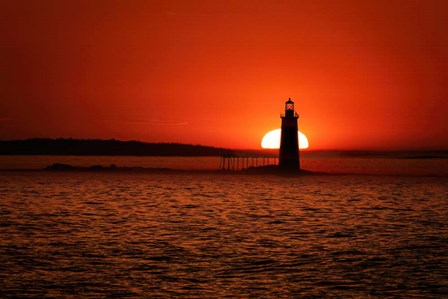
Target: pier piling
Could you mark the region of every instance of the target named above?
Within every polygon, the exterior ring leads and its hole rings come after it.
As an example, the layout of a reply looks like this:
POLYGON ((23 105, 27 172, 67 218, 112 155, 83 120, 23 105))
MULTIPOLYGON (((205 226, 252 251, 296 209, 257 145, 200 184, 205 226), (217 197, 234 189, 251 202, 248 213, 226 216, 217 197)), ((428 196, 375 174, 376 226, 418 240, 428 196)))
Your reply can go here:
POLYGON ((271 165, 278 165, 278 157, 271 155, 246 155, 238 156, 234 154, 228 154, 220 157, 219 169, 224 170, 228 170, 235 171, 247 169, 251 167, 255 167, 271 165))

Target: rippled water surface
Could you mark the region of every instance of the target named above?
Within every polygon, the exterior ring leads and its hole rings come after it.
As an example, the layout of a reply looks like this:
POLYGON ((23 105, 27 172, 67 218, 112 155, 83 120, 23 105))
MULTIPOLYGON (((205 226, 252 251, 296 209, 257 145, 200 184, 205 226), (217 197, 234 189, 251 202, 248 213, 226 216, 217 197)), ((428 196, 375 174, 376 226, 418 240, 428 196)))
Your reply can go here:
POLYGON ((301 177, 217 174, 173 174, 6 171, 0 174, 0 297, 135 297, 158 298, 330 298, 442 298, 448 296, 448 177, 435 177, 315 175, 301 177))

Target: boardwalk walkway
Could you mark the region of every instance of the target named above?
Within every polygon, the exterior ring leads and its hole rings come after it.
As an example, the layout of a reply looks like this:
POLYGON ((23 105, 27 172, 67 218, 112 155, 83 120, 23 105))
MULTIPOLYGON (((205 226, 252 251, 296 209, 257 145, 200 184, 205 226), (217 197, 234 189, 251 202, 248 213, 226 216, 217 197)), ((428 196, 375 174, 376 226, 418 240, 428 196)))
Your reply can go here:
POLYGON ((229 153, 229 154, 221 156, 219 169, 224 170, 241 170, 246 169, 250 167, 255 167, 271 165, 278 165, 278 156, 270 154, 263 155, 253 154, 237 154, 229 153))

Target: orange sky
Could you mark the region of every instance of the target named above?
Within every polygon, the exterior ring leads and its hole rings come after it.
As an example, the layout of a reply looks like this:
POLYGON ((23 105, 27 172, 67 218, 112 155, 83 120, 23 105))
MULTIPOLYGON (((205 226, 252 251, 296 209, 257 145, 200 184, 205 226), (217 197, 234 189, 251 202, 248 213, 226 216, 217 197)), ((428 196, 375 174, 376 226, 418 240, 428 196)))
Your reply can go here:
POLYGON ((280 1, 234 1, 228 0, 180 1, 46 0, 32 1, 0 0, 0 140, 33 137, 54 137, 135 139, 144 141, 192 143, 237 148, 258 148, 265 132, 281 127, 279 115, 287 98, 292 97, 300 114, 299 127, 308 137, 311 149, 448 149, 448 1, 390 1, 335 1, 280 1))

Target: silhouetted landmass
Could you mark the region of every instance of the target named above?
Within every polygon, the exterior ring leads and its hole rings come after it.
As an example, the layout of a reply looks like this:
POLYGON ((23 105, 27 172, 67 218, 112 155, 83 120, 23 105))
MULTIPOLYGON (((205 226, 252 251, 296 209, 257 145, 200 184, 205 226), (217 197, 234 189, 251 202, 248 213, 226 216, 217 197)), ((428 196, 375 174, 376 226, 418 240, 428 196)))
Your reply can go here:
POLYGON ((188 173, 219 173, 224 174, 228 173, 255 174, 259 174, 263 175, 267 174, 284 175, 300 175, 323 174, 321 173, 317 173, 301 169, 283 169, 276 165, 271 165, 255 167, 250 167, 246 169, 238 170, 186 170, 167 168, 156 168, 134 167, 119 167, 114 164, 107 166, 98 165, 86 166, 74 166, 69 164, 55 163, 42 169, 45 171, 54 171, 58 172, 63 171, 83 171, 106 172, 156 172, 154 173, 163 172, 188 173))
POLYGON ((281 167, 277 165, 265 165, 267 166, 250 167, 246 169, 240 170, 242 173, 251 174, 269 174, 290 175, 303 175, 318 174, 311 171, 306 170, 302 169, 292 169, 294 168, 286 169, 281 167))
POLYGON ((36 139, 0 141, 0 155, 74 155, 87 156, 91 155, 134 156, 219 156, 228 154, 230 149, 219 148, 208 146, 173 143, 148 143, 136 141, 121 141, 113 139, 109 140, 79 139, 50 139, 44 138, 40 139, 36 139))
POLYGON ((148 172, 175 171, 174 169, 164 168, 159 168, 161 167, 155 168, 133 167, 119 167, 114 164, 109 165, 111 166, 94 165, 86 167, 84 166, 75 166, 68 164, 59 163, 55 163, 48 166, 42 170, 49 171, 144 171, 148 172))
MULTIPOLYGON (((91 155, 116 156, 237 156, 241 157, 252 156, 263 156, 278 157, 278 150, 267 149, 251 150, 232 150, 208 146, 173 143, 148 143, 137 141, 123 141, 112 139, 108 140, 88 139, 63 139, 36 138, 23 140, 0 141, 0 155, 72 155, 87 156, 91 155)), ((342 158, 346 157, 373 158, 421 159, 448 159, 448 151, 444 150, 436 151, 347 151, 322 150, 306 150, 301 153, 301 158, 342 158)))

